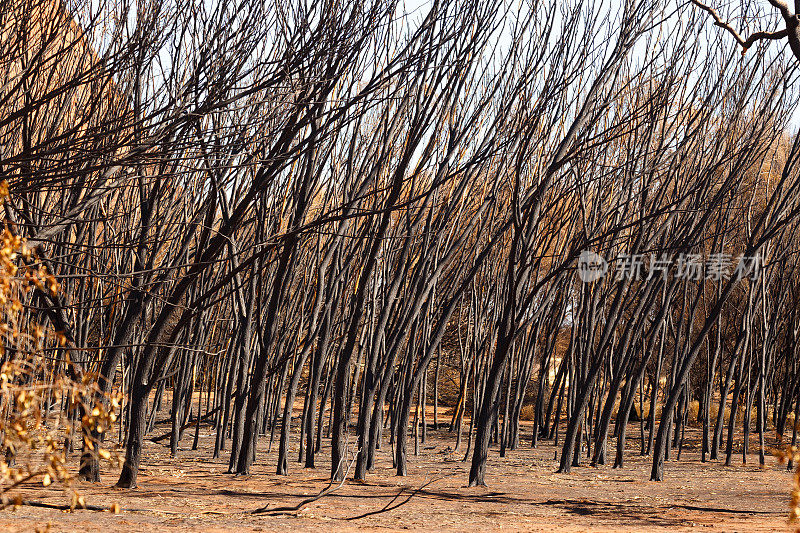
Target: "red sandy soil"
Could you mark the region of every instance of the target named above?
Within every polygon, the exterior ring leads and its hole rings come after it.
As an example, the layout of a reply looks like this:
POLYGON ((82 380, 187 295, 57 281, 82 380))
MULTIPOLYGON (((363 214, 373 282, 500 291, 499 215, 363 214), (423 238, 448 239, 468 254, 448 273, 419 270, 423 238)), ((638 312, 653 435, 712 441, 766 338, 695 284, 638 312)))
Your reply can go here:
MULTIPOLYGON (((408 477, 395 477, 388 445, 379 452, 377 469, 364 484, 349 481, 326 496, 302 507, 299 511, 276 514, 251 514, 258 508, 292 507, 328 487, 329 451, 324 446, 316 469, 303 469, 301 464, 290 462, 290 476, 275 476, 277 441, 269 454, 266 449, 269 438, 262 438, 252 475, 240 478, 226 473, 228 456, 211 460, 214 432, 201 427, 200 451, 191 451, 193 430, 187 430, 176 460, 169 457, 168 441, 147 442, 138 490, 113 489, 117 472, 105 470, 101 484, 75 483, 87 504, 108 507, 117 502, 123 513, 82 510, 71 512, 27 506, 0 512, 0 531, 31 531, 47 528, 57 532, 264 531, 324 530, 331 531, 416 529, 434 531, 687 531, 786 531, 791 475, 770 456, 765 467, 760 469, 757 456, 750 456, 744 466, 738 453, 731 468, 716 462, 702 464, 695 446, 684 447, 681 462, 667 461, 664 482, 648 482, 650 460, 638 456, 638 440, 632 439, 625 469, 581 466, 568 475, 555 474, 554 447, 549 444, 530 449, 528 442, 502 459, 494 448, 490 455, 486 487, 466 488, 469 462, 462 462, 464 451, 452 452, 454 437, 445 431, 431 432, 416 457, 411 439, 408 477)), ((29 484, 22 492, 24 498, 50 504, 65 504, 66 498, 61 491, 29 484)), ((297 437, 295 433, 291 459, 297 458, 297 437)), ((696 429, 686 433, 696 439, 696 429)), ((750 446, 758 445, 755 434, 750 446)), ((638 425, 629 432, 638 435, 638 425)), ((154 435, 167 431, 161 426, 154 435)))

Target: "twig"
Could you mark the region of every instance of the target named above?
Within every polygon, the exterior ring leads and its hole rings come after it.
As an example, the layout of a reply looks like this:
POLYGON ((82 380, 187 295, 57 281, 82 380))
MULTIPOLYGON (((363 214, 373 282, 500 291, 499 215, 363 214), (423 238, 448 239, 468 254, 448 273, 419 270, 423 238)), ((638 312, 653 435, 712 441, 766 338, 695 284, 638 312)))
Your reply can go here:
POLYGON ((402 494, 402 490, 389 502, 381 509, 374 511, 367 512, 357 516, 347 518, 346 520, 355 520, 394 510, 409 502, 415 495, 434 482, 444 478, 445 476, 428 481, 416 489, 403 501, 393 506, 390 505, 402 494))
POLYGON ((9 506, 19 506, 19 505, 43 508, 59 510, 64 511, 79 510, 81 509, 93 511, 110 511, 109 507, 105 507, 94 505, 72 506, 64 504, 54 504, 30 500, 20 500, 15 502, 10 502, 9 506))
POLYGON ((296 512, 300 510, 305 506, 318 500, 334 492, 343 486, 354 463, 360 450, 354 454, 340 483, 334 487, 334 481, 329 482, 328 486, 315 496, 303 500, 294 506, 277 507, 271 509, 266 506, 250 512, 250 514, 288 514, 296 512))

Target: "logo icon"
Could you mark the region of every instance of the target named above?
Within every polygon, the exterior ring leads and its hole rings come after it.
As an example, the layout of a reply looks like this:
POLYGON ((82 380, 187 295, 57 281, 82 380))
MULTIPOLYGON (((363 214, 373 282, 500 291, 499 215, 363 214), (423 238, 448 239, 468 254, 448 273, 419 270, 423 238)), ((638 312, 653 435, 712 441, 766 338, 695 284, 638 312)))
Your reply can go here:
POLYGON ((604 258, 593 251, 583 250, 578 259, 578 275, 582 282, 589 283, 597 280, 604 276, 608 270, 608 264, 604 258))

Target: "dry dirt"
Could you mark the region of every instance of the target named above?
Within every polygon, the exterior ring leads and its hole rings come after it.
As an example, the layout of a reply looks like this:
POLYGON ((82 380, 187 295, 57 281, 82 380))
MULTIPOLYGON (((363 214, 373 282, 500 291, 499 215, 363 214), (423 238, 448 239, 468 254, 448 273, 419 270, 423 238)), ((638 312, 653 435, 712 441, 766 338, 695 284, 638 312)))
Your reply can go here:
MULTIPOLYGON (((325 530, 330 531, 419 529, 437 531, 572 531, 785 531, 791 475, 770 456, 764 469, 758 466, 757 456, 751 456, 745 466, 737 455, 733 468, 717 462, 701 464, 695 447, 684 448, 681 462, 667 461, 664 482, 648 482, 650 461, 637 455, 638 441, 633 439, 625 469, 578 467, 569 475, 555 474, 554 447, 549 444, 532 449, 526 444, 501 459, 495 448, 490 455, 486 487, 466 488, 468 462, 462 462, 463 451, 452 453, 453 436, 444 431, 430 433, 418 456, 409 456, 409 476, 395 477, 389 447, 379 452, 377 469, 364 484, 349 481, 332 493, 292 513, 274 515, 250 513, 256 509, 294 506, 328 487, 329 451, 323 447, 316 469, 306 469, 292 461, 288 477, 274 475, 277 443, 268 454, 264 438, 252 475, 240 478, 226 473, 227 453, 215 461, 210 458, 214 437, 212 429, 202 427, 200 451, 190 451, 194 431, 187 430, 176 460, 170 459, 167 441, 155 443, 148 441, 138 490, 126 491, 113 488, 116 472, 105 470, 101 484, 75 484, 88 504, 108 507, 116 503, 124 509, 118 516, 108 512, 82 510, 71 512, 27 506, 0 512, 0 531, 32 531, 50 525, 52 531, 148 532, 325 530)), ((23 490, 24 497, 41 503, 64 504, 66 499, 63 492, 30 485, 23 490)))

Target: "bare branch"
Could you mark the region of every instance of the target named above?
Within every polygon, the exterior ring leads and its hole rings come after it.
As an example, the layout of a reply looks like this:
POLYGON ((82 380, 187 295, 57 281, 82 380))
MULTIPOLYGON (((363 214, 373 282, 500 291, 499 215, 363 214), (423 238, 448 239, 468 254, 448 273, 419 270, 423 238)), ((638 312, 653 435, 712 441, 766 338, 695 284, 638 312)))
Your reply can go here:
MULTIPOLYGON (((751 46, 756 42, 760 40, 778 40, 788 36, 788 30, 784 29, 776 32, 769 32, 761 31, 754 33, 745 39, 728 23, 722 20, 716 10, 704 4, 697 0, 692 0, 693 3, 701 9, 707 12, 713 19, 715 25, 729 32, 734 38, 743 48, 742 52, 743 56, 751 46)), ((783 6, 788 14, 788 7, 778 0, 771 0, 771 3, 777 7, 783 6)))
POLYGON ((780 11, 782 16, 786 19, 792 16, 792 15, 786 2, 782 0, 768 0, 769 3, 780 11))

